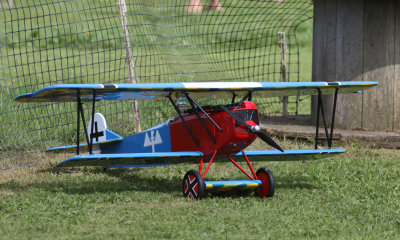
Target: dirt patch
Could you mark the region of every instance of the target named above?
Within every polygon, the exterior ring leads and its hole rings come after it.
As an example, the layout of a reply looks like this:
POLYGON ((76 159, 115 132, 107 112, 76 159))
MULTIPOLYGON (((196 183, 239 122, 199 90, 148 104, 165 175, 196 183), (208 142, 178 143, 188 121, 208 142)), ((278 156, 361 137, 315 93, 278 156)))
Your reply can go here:
MULTIPOLYGON (((315 125, 311 124, 310 118, 306 115, 300 116, 278 117, 261 117, 260 122, 260 126, 273 136, 294 139, 310 140, 315 138, 316 129, 315 125)), ((345 142, 357 142, 361 144, 359 145, 377 148, 391 148, 400 149, 400 132, 394 132, 382 131, 363 129, 334 129, 333 140, 345 142)), ((318 136, 321 141, 326 141, 325 129, 321 126, 318 136)), ((330 133, 330 129, 328 129, 328 133, 330 133)))

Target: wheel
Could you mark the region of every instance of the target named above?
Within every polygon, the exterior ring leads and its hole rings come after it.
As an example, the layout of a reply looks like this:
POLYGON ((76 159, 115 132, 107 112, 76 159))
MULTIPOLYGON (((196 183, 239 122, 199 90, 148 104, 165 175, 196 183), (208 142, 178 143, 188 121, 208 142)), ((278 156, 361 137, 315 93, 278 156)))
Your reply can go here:
POLYGON ((202 199, 204 195, 205 184, 204 181, 201 176, 198 172, 194 170, 189 170, 185 175, 183 179, 183 186, 182 184, 183 191, 183 195, 185 198, 196 199, 202 199))
POLYGON ((259 168, 256 173, 258 180, 261 180, 262 184, 257 190, 256 188, 256 195, 260 197, 261 198, 269 197, 273 197, 275 188, 275 184, 274 177, 270 169, 266 168, 259 168))

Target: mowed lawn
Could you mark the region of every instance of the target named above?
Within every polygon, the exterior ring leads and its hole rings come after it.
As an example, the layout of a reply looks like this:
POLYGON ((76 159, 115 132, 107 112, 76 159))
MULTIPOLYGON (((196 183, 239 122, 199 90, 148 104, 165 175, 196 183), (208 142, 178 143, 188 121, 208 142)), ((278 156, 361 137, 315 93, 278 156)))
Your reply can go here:
MULTIPOLYGON (((256 168, 266 166, 273 170, 277 184, 274 198, 260 199, 254 195, 238 196, 208 197, 200 201, 184 199, 181 195, 181 180, 186 171, 199 166, 184 164, 164 167, 102 171, 98 168, 55 168, 55 163, 63 159, 63 155, 54 157, 53 161, 36 167, 2 172, 0 179, 0 239, 157 239, 164 238, 193 239, 270 239, 302 238, 343 239, 400 239, 400 154, 398 150, 375 149, 361 147, 356 144, 348 144, 343 146, 348 152, 339 156, 316 161, 292 162, 254 162, 256 168)), ((243 175, 229 163, 218 163, 213 165, 207 177, 211 179, 246 179, 243 175)), ((312 148, 312 144, 279 140, 285 149, 312 148)), ((256 142, 252 148, 257 149, 265 148, 263 144, 256 142)))
MULTIPOLYGON (((398 150, 373 149, 361 147, 356 143, 339 146, 349 151, 345 154, 317 161, 289 162, 255 162, 255 168, 267 166, 273 171, 277 184, 274 198, 260 199, 254 195, 238 196, 208 197, 200 201, 185 200, 181 195, 181 185, 184 174, 190 169, 198 169, 197 165, 182 164, 165 167, 103 171, 99 168, 57 168, 53 166, 67 157, 63 154, 50 156, 51 161, 37 166, 15 170, 2 171, 0 177, 0 239, 193 239, 288 239, 308 238, 319 239, 400 239, 400 154, 398 150)), ((300 81, 309 81, 311 77, 311 58, 312 20, 308 20, 297 29, 301 58, 300 81)), ((211 180, 229 180, 246 179, 244 175, 229 163, 217 163, 212 166, 207 177, 211 180)), ((279 143, 286 149, 313 148, 312 143, 296 142, 278 139, 279 143)), ((306 97, 299 107, 299 114, 309 114, 310 99, 306 97)), ((59 52, 63 56, 79 50, 66 48, 59 52)), ((257 142, 251 147, 255 149, 265 149, 265 144, 257 142)), ((98 62, 109 62, 106 57, 98 62)), ((42 156, 31 155, 32 160, 42 156)), ((107 49, 119 46, 103 46, 107 49)), ((98 69, 87 69, 91 73, 98 69)), ((100 75, 100 80, 108 76, 100 75)), ((70 35, 78 35, 79 31, 70 35)), ((96 39, 100 36, 92 35, 96 39)), ((42 63, 51 65, 56 63, 42 63)))

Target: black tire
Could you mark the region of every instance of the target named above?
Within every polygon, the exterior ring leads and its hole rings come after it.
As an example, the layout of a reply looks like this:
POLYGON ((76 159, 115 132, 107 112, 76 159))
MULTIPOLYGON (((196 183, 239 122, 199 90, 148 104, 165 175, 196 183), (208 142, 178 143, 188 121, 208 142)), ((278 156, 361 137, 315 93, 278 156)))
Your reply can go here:
POLYGON ((196 199, 202 199, 204 195, 205 184, 204 181, 201 176, 198 172, 194 170, 190 170, 184 176, 182 185, 183 195, 185 198, 196 199))
POLYGON ((257 170, 256 174, 258 179, 261 180, 262 184, 255 192, 257 196, 259 196, 261 198, 269 197, 273 197, 275 189, 275 182, 274 177, 271 170, 267 168, 261 168, 257 170))

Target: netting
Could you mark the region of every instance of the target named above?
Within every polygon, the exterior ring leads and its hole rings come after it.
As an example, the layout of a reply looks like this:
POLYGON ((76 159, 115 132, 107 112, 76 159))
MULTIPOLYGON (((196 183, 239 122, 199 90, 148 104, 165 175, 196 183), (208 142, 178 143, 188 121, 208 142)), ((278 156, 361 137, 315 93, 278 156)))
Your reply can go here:
MULTIPOLYGON (((75 103, 15 103, 14 98, 21 94, 31 92, 50 85, 62 83, 128 83, 208 81, 299 81, 299 55, 295 31, 300 23, 312 17, 312 0, 268 0, 262 1, 250 0, 211 1, 187 0, 125 0, 63 0, 0 0, 0 168, 5 169, 34 164, 47 159, 42 149, 75 142, 76 108, 75 103)), ((103 102, 98 104, 98 111, 104 114, 111 129, 122 135, 136 131, 137 125, 132 102, 103 102)), ((161 122, 174 115, 173 110, 167 102, 149 102, 139 101, 140 121, 142 130, 161 122)), ((286 111, 281 99, 257 99, 257 104, 264 114, 295 114, 298 98, 289 98, 286 111)), ((88 109, 84 115, 90 116, 88 109)))

